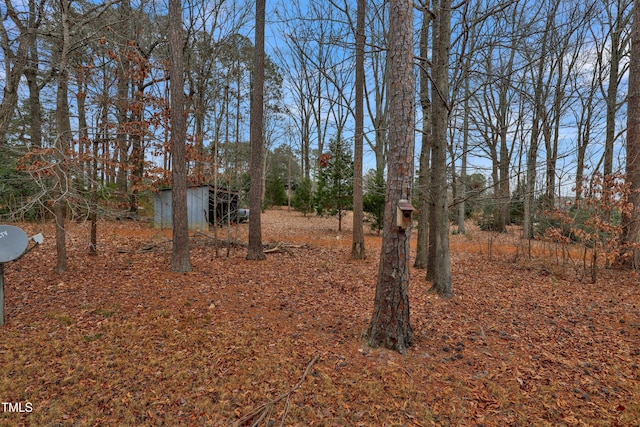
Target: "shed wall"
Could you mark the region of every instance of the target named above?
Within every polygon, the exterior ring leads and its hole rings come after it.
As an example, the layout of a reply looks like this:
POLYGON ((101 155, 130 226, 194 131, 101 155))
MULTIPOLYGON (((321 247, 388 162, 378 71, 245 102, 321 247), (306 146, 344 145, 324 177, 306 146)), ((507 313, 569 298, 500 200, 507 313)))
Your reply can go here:
MULTIPOLYGON (((187 189, 187 207, 188 223, 189 229, 196 230, 208 230, 208 219, 209 187, 201 187, 191 188, 187 189)), ((172 228, 172 205, 171 201, 172 195, 172 190, 163 190, 155 194, 154 199, 154 225, 158 228, 172 228)))

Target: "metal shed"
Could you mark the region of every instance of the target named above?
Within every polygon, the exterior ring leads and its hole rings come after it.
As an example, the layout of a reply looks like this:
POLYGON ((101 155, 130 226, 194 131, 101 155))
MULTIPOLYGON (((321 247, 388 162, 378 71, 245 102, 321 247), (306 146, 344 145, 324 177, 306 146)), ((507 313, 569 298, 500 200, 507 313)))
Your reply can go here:
MULTIPOLYGON (((205 186, 192 187, 187 189, 187 207, 188 223, 189 229, 196 230, 208 230, 210 224, 214 224, 214 218, 220 225, 225 224, 229 221, 233 223, 237 222, 237 217, 239 198, 238 192, 229 190, 224 188, 215 188, 209 185, 205 186)), ((155 194, 154 201, 154 223, 157 228, 172 228, 172 202, 171 204, 172 193, 172 189, 164 189, 155 194)))

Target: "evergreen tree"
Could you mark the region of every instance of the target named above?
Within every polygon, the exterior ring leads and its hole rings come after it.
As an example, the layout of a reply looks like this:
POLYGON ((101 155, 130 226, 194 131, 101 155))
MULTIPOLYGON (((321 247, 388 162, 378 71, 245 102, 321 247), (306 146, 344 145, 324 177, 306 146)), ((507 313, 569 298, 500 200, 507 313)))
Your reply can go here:
POLYGON ((313 208, 312 185, 311 179, 307 177, 303 177, 298 184, 295 189, 292 202, 294 208, 302 212, 305 217, 307 213, 311 212, 313 208))
POLYGON ((382 171, 372 170, 365 178, 364 186, 365 188, 365 193, 363 197, 363 210, 369 214, 368 222, 371 224, 371 229, 379 233, 383 229, 384 219, 385 198, 386 184, 382 171))
POLYGON ((39 188, 27 172, 19 170, 16 165, 17 161, 17 156, 22 154, 22 150, 14 147, 6 146, 0 148, 0 218, 22 219, 34 220, 38 212, 38 208, 32 203, 27 201, 38 193, 39 188))
POLYGON ((287 204, 287 194, 285 190, 285 184, 281 178, 278 175, 267 178, 265 191, 265 195, 264 206, 267 207, 278 206, 282 206, 287 204))
POLYGON ((288 189, 293 186, 292 184, 300 179, 302 174, 298 159, 290 146, 285 145, 281 145, 267 152, 266 170, 265 171, 266 177, 265 196, 264 207, 288 205, 289 197, 288 189))
POLYGON ((338 138, 330 142, 330 157, 327 161, 326 166, 320 168, 317 190, 315 196, 315 203, 317 212, 320 216, 325 214, 333 215, 337 215, 339 222, 339 230, 342 231, 342 220, 347 211, 352 208, 353 196, 353 164, 352 153, 341 139, 338 138))

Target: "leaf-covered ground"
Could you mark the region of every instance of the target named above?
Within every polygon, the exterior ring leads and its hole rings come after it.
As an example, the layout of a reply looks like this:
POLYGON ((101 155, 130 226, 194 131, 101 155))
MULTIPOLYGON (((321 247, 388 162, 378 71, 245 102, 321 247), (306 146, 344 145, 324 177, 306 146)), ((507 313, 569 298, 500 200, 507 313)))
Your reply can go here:
MULTIPOLYGON (((287 243, 260 262, 245 261, 246 249, 220 245, 217 257, 210 232, 193 234, 191 256, 193 272, 185 274, 169 273, 170 233, 139 222, 99 223, 99 257, 86 256, 87 225, 69 224, 69 272, 59 275, 53 273, 55 262, 53 231, 49 225, 22 225, 30 232, 45 231, 46 242, 17 262, 5 265, 7 324, 0 331, 0 425, 7 426, 223 426, 227 425, 364 426, 640 426, 640 279, 634 273, 605 270, 594 285, 580 276, 577 256, 565 263, 545 251, 531 260, 522 256, 522 247, 513 236, 492 236, 476 231, 452 237, 452 263, 455 297, 447 301, 430 294, 422 271, 413 269, 410 287, 412 324, 416 340, 406 356, 385 350, 368 348, 361 338, 372 310, 380 237, 367 235, 367 261, 350 261, 350 223, 339 234, 336 219, 309 218, 284 210, 267 212, 263 217, 264 243, 287 243)), ((246 241, 246 223, 230 231, 218 230, 220 239, 246 241)))

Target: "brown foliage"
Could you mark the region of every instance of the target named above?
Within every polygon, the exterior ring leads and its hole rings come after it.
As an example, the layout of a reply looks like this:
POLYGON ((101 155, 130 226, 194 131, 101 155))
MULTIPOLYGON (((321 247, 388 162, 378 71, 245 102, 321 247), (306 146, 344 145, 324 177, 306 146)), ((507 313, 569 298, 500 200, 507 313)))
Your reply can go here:
POLYGON ((322 153, 318 158, 318 164, 321 168, 326 167, 328 166, 331 155, 330 153, 322 153))
MULTIPOLYGON (((604 425, 634 426, 640 418, 640 290, 636 273, 603 270, 597 284, 587 284, 535 263, 517 264, 496 241, 490 262, 476 236, 452 236, 452 267, 455 296, 447 301, 427 292, 430 286, 417 271, 411 272, 411 321, 416 340, 405 356, 384 350, 368 348, 361 338, 373 306, 377 259, 350 261, 350 229, 337 233, 335 221, 270 210, 263 215, 264 241, 287 242, 289 251, 269 253, 261 264, 244 260, 245 248, 235 248, 229 257, 215 257, 210 238, 192 235, 192 273, 169 273, 170 233, 135 223, 102 223, 97 257, 86 256, 86 225, 69 224, 69 271, 55 276, 52 228, 46 227, 44 245, 6 268, 7 325, 0 330, 0 401, 32 403, 32 413, 0 413, 0 426, 113 425, 224 426, 243 420, 243 425, 285 425, 360 426, 405 425, 409 426, 604 425)), ((367 235, 367 246, 380 250, 380 238, 367 235)), ((238 226, 239 240, 246 239, 246 224, 238 226)), ((40 231, 40 226, 24 225, 30 231, 40 231)))

